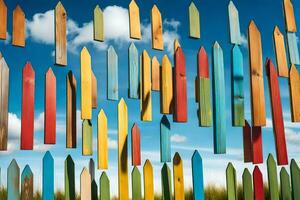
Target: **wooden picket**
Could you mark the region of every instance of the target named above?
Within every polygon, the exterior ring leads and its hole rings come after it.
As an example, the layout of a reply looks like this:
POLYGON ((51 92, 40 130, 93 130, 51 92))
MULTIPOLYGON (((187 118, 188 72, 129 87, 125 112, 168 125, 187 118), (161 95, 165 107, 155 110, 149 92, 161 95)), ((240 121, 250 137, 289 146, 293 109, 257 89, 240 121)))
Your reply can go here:
POLYGON ((154 4, 151 11, 151 21, 152 39, 152 48, 158 50, 163 50, 164 48, 163 36, 162 19, 161 14, 157 6, 154 4))
POLYGON ((50 67, 46 73, 45 82, 45 102, 44 123, 44 143, 47 144, 55 144, 56 142, 56 78, 51 68, 50 67))
MULTIPOLYGON (((0 60, 0 151, 5 150, 7 150, 8 130, 8 105, 9 85, 9 69, 4 58, 1 55, 0 60)), ((0 10, 1 8, 1 1, 0 3, 0 10)), ((0 17, 1 19, 1 15, 0 13, 0 17)))
POLYGON ((22 77, 22 106, 21 127, 21 149, 24 150, 32 150, 33 148, 34 134, 34 105, 35 83, 35 74, 34 70, 29 62, 27 62, 23 68, 22 77))
POLYGON ((43 159, 43 164, 42 183, 42 196, 43 200, 54 199, 54 161, 52 156, 50 152, 48 151, 47 151, 44 156, 43 159))
POLYGON ((140 97, 141 103, 141 120, 144 121, 152 121, 152 106, 151 87, 151 61, 149 56, 146 50, 144 50, 142 54, 142 58, 141 75, 140 85, 141 91, 141 99, 140 97))
POLYGON ((297 69, 295 65, 292 64, 290 68, 289 75, 289 81, 290 99, 291 117, 292 122, 300 122, 300 106, 298 106, 298 104, 300 97, 300 77, 297 69))
POLYGON ((192 157, 192 171, 193 189, 193 194, 194 200, 204 200, 204 186, 203 173, 203 169, 202 158, 197 150, 195 150, 192 157))
POLYGON ((97 99, 97 80, 95 75, 93 71, 91 69, 92 88, 92 108, 95 109, 96 109, 98 104, 97 99))
POLYGON ((75 199, 75 169, 74 162, 71 156, 69 154, 65 160, 64 165, 64 173, 65 195, 65 200, 71 200, 75 199))
POLYGON ((115 49, 111 46, 110 45, 107 51, 107 99, 110 100, 118 100, 118 56, 115 51, 115 49))
POLYGON ((6 40, 4 39, 6 39, 7 29, 7 8, 5 4, 4 0, 0 0, 0 25, 1 23, 0 28, 0 39, 6 40))
POLYGON ((222 49, 218 43, 216 41, 213 47, 213 81, 213 109, 214 107, 213 115, 214 123, 213 121, 214 133, 214 152, 218 154, 222 153, 226 153, 226 122, 225 91, 224 68, 223 56, 223 52, 222 49))
POLYGON ((166 162, 170 162, 171 160, 171 130, 170 123, 166 115, 163 115, 160 122, 160 161, 164 163, 166 162))
POLYGON ((80 67, 81 87, 81 119, 92 119, 92 81, 91 62, 91 57, 86 47, 82 47, 84 48, 81 50, 80 59, 80 67))
POLYGON ((158 61, 156 56, 155 55, 152 59, 151 72, 151 82, 152 90, 157 91, 161 90, 160 89, 160 65, 159 61, 158 61))
POLYGON ((141 165, 141 155, 140 138, 140 131, 138 126, 135 122, 131 129, 131 146, 132 164, 133 166, 137 166, 141 165))
POLYGON ((98 187, 96 181, 93 179, 92 178, 91 185, 91 200, 98 200, 98 187))
POLYGON ((280 187, 281 191, 280 189, 282 199, 287 200, 292 200, 292 195, 291 190, 292 192, 290 181, 290 177, 287 171, 283 166, 280 171, 280 187))
POLYGON ((81 200, 86 200, 91 199, 91 177, 89 173, 87 168, 85 167, 84 167, 80 175, 80 196, 81 200))
POLYGON ((286 30, 289 32, 294 32, 298 31, 296 29, 296 24, 295 20, 294 11, 293 5, 290 0, 283 0, 283 5, 284 9, 285 19, 286 30))
POLYGON ((147 200, 153 200, 154 198, 154 185, 153 168, 151 162, 147 159, 145 162, 143 169, 144 175, 144 199, 147 200))
MULTIPOLYGON (((140 81, 139 68, 138 51, 134 43, 131 43, 128 50, 129 60, 129 98, 139 99, 139 87, 140 81)), ((131 0, 133 1, 135 0, 131 0)))
POLYGON ((12 40, 12 44, 16 46, 23 47, 25 47, 26 29, 25 25, 26 21, 25 18, 25 14, 20 6, 21 5, 17 5, 15 9, 13 11, 13 23, 12 40))
POLYGON ((252 160, 253 164, 258 164, 263 163, 263 158, 262 141, 262 128, 260 127, 252 127, 252 160))
POLYGON ((200 17, 199 12, 197 8, 193 2, 191 2, 189 6, 189 36, 193 38, 200 38, 200 17))
POLYGON ((245 124, 243 128, 243 146, 244 158, 244 162, 252 162, 252 139, 251 128, 247 120, 245 120, 245 124))
POLYGON ((174 42, 174 55, 178 47, 182 47, 181 46, 178 39, 175 39, 174 42))
POLYGON ((94 10, 94 14, 93 27, 93 33, 94 39, 95 41, 99 41, 103 42, 104 40, 104 24, 103 13, 99 5, 96 5, 96 6, 94 10))
POLYGON ((127 200, 129 199, 128 174, 128 154, 127 150, 128 134, 128 115, 127 106, 123 98, 122 97, 118 105, 118 177, 119 183, 118 181, 119 193, 119 199, 122 200, 127 200))
POLYGON ((199 50, 197 56, 197 75, 195 81, 195 101, 198 102, 199 102, 200 95, 199 92, 200 88, 199 87, 199 80, 201 77, 210 79, 209 78, 209 68, 208 57, 204 47, 202 46, 199 50))
POLYGON ((97 129, 98 137, 98 160, 98 169, 107 169, 108 167, 108 129, 107 118, 105 113, 103 109, 101 109, 98 115, 98 125, 97 129))
POLYGON ((29 166, 30 165, 26 165, 23 171, 22 170, 21 181, 21 200, 32 200, 33 198, 33 191, 34 193, 33 186, 33 174, 29 166))
POLYGON ((13 159, 10 164, 8 168, 7 169, 7 200, 13 200, 20 199, 20 170, 18 165, 15 159, 13 159))
POLYGON ((227 193, 227 199, 230 200, 236 200, 238 199, 237 192, 236 174, 236 171, 231 162, 227 165, 226 172, 226 177, 227 193))
POLYGON ((237 9, 232 1, 230 1, 228 7, 229 22, 230 34, 230 42, 233 44, 240 45, 241 43, 240 22, 239 24, 239 13, 237 9))
POLYGON ((103 171, 100 177, 99 183, 100 187, 100 198, 98 199, 103 200, 110 200, 110 186, 108 177, 106 173, 106 172, 103 171))
POLYGON ((59 1, 55 8, 55 63, 58 65, 66 66, 67 64, 67 14, 65 9, 60 1, 59 1))
POLYGON ((139 170, 135 165, 132 171, 132 199, 137 200, 142 200, 142 196, 141 181, 141 175, 139 170))
POLYGON ((243 199, 246 200, 254 200, 253 194, 252 179, 251 175, 248 169, 246 167, 245 169, 242 176, 243 184, 243 199))
POLYGON ((131 0, 130 4, 129 5, 129 22, 130 38, 135 39, 136 39, 140 40, 141 38, 140 18, 139 8, 135 1, 136 0, 131 0))
POLYGON ((255 166, 253 173, 253 182, 254 192, 254 196, 255 200, 263 200, 265 199, 264 195, 264 191, 263 178, 262 174, 258 166, 255 166))
POLYGON ((300 171, 299 167, 294 159, 292 159, 290 165, 291 180, 292 190, 292 195, 294 200, 299 199, 300 199, 300 189, 299 191, 300 183, 300 171))
POLYGON ((162 168, 161 171, 162 195, 162 199, 165 200, 172 200, 172 182, 171 171, 167 164, 168 163, 164 163, 162 168))
POLYGON ((266 124, 265 102, 264 93, 263 67, 262 57, 262 53, 261 36, 259 31, 254 21, 251 21, 248 28, 248 43, 249 49, 250 71, 251 93, 252 122, 252 126, 265 126, 266 124))
POLYGON ((92 128, 92 124, 91 120, 84 119, 82 123, 82 155, 87 156, 92 155, 93 153, 93 148, 92 150, 93 145, 92 138, 93 140, 92 128))
POLYGON ((278 26, 275 26, 273 33, 273 37, 275 53, 276 57, 278 71, 278 75, 284 77, 288 77, 288 67, 286 55, 286 51, 284 38, 278 26))
POLYGON ((270 200, 279 200, 278 182, 277 172, 277 168, 276 163, 272 155, 273 154, 269 154, 268 159, 267 157, 268 181, 269 185, 269 190, 270 200))
POLYGON ((160 112, 163 114, 171 114, 173 110, 173 84, 172 67, 169 59, 167 55, 164 55, 162 61, 161 75, 160 101, 160 112))
POLYGON ((173 158, 173 171, 174 189, 174 199, 177 200, 184 200, 184 184, 183 167, 183 162, 178 152, 176 152, 173 158))
POLYGON ((91 177, 92 182, 95 178, 95 164, 93 158, 90 158, 89 163, 89 173, 91 177))
POLYGON ((293 64, 298 65, 300 64, 299 51, 298 46, 297 37, 295 33, 292 33, 288 32, 287 34, 288 50, 289 50, 290 62, 293 64))

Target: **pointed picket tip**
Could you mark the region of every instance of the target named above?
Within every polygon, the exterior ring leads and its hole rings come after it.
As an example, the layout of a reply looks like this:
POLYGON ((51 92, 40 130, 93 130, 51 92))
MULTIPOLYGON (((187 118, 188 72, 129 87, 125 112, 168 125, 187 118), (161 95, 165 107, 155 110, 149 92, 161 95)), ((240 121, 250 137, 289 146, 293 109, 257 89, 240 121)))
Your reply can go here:
POLYGON ((278 26, 276 25, 274 28, 273 33, 277 35, 282 35, 282 34, 278 26))
POLYGON ((231 169, 235 170, 235 169, 232 163, 230 161, 227 166, 226 171, 231 170, 231 169))
POLYGON ((152 59, 152 63, 155 62, 155 63, 159 63, 159 62, 156 56, 155 55, 152 59))
POLYGON ((258 166, 255 166, 253 171, 253 175, 254 174, 262 175, 260 170, 258 166))
POLYGON ((56 11, 56 9, 60 9, 65 10, 65 9, 62 3, 60 2, 62 1, 59 1, 56 6, 55 9, 56 11))
POLYGON ((30 62, 28 60, 23 68, 23 72, 24 70, 28 71, 32 73, 34 73, 34 70, 30 62))
POLYGON ((6 7, 6 5, 4 1, 5 0, 0 0, 0 5, 3 5, 1 6, 6 7))
POLYGON ((202 45, 198 51, 198 55, 204 56, 207 57, 207 53, 204 47, 202 45))
POLYGON ((131 42, 130 47, 129 45, 129 50, 132 50, 137 51, 137 49, 134 43, 135 42, 131 42))
POLYGON ((198 151, 199 150, 195 150, 192 156, 192 159, 193 161, 198 160, 202 162, 202 158, 198 151))
POLYGON ((276 162, 272 154, 269 154, 267 160, 268 165, 270 163, 274 163, 275 165, 276 162))
POLYGON ((163 124, 169 128, 170 128, 170 123, 166 115, 163 115, 161 119, 161 124, 163 124))
POLYGON ((289 176, 289 175, 285 167, 282 167, 280 170, 280 174, 285 176, 289 176))
POLYGON ((29 165, 27 164, 24 168, 22 174, 25 174, 26 176, 31 175, 33 174, 31 169, 29 165))
POLYGON ((16 12, 17 11, 23 14, 24 16, 24 13, 20 5, 18 4, 15 8, 13 12, 16 12))
POLYGON ((243 172, 242 177, 246 177, 247 175, 247 177, 250 176, 251 178, 251 174, 248 168, 245 168, 243 172))
POLYGON ((166 170, 170 170, 170 169, 167 163, 166 162, 163 164, 162 171, 166 170))
POLYGON ((103 171, 100 177, 100 183, 102 179, 102 181, 105 181, 109 182, 109 179, 105 171, 103 171))
POLYGON ((132 174, 137 174, 139 177, 141 175, 139 170, 137 166, 134 166, 132 172, 132 174))
POLYGON ((118 104, 118 108, 122 107, 123 106, 127 107, 125 100, 122 98, 121 98, 118 104))
POLYGON ((177 48, 180 47, 181 47, 181 46, 178 39, 175 39, 174 42, 174 52, 176 52, 177 48))
POLYGON ((43 159, 44 160, 53 160, 53 158, 50 152, 51 151, 47 151, 44 156, 43 159))
POLYGON ((8 169, 10 169, 14 167, 14 168, 18 168, 19 170, 19 167, 16 160, 14 158, 10 163, 8 169))
POLYGON ((102 109, 101 109, 98 115, 98 116, 99 119, 103 119, 107 120, 107 118, 104 110, 102 109))
POLYGON ((136 4, 135 0, 131 0, 131 2, 129 4, 129 8, 134 9, 139 9, 138 5, 136 4))
POLYGON ((74 162, 70 154, 66 157, 65 161, 67 161, 69 163, 70 162, 74 164, 74 162))
POLYGON ((238 12, 238 10, 236 8, 235 3, 234 5, 233 1, 230 1, 228 5, 228 8, 232 9, 233 11, 238 12))
POLYGON ((80 177, 85 176, 91 177, 90 176, 90 174, 87 168, 85 166, 81 172, 80 177))
POLYGON ((91 57, 89 52, 87 48, 85 47, 83 47, 81 51, 81 57, 86 56, 88 56, 90 58, 91 57))
POLYGON ((113 46, 111 44, 108 49, 108 52, 112 54, 116 55, 116 52, 113 46))
POLYGON ((148 159, 147 159, 144 164, 143 168, 146 169, 144 168, 148 168, 152 169, 152 165, 150 160, 148 159))
POLYGON ((148 52, 145 50, 144 51, 143 49, 142 56, 150 59, 148 52))
POLYGON ((240 54, 238 55, 242 56, 242 53, 240 49, 239 45, 235 44, 233 48, 233 52, 236 54, 240 54))
POLYGON ((177 151, 174 155, 173 160, 173 164, 175 164, 175 165, 180 163, 181 159, 182 160, 180 155, 177 151))
POLYGON ((221 49, 221 47, 218 42, 219 41, 215 41, 214 45, 213 46, 214 49, 221 49))
POLYGON ((157 12, 160 16, 160 12, 156 4, 154 4, 151 11, 153 12, 151 13, 157 12))
POLYGON ((260 37, 260 30, 259 32, 258 28, 255 23, 254 20, 251 20, 248 27, 248 31, 251 32, 249 31, 254 31, 259 34, 260 37))
POLYGON ((140 128, 138 126, 137 123, 134 123, 131 129, 131 130, 138 129, 140 128))
POLYGON ((95 14, 97 12, 102 13, 102 10, 99 5, 96 5, 96 6, 94 9, 95 14))
POLYGON ((166 65, 161 64, 163 65, 161 66, 165 66, 169 65, 167 66, 171 65, 170 61, 167 55, 165 54, 163 57, 162 63, 166 63, 166 65))
POLYGON ((296 161, 294 160, 296 159, 292 159, 290 165, 290 166, 294 166, 299 169, 299 167, 296 161))
POLYGON ((298 77, 298 71, 294 64, 291 64, 291 65, 290 69, 289 74, 291 78, 291 75, 297 75, 298 77))

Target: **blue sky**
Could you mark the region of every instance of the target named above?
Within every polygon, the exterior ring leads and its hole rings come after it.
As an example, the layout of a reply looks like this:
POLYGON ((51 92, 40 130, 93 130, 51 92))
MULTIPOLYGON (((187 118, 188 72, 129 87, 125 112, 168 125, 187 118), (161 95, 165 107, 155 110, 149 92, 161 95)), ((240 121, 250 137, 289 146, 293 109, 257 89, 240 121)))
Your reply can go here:
MULTIPOLYGON (((54 25, 53 10, 57 2, 44 0, 40 1, 31 0, 23 1, 10 0, 5 2, 8 8, 8 35, 11 36, 12 24, 11 19, 13 9, 19 2, 25 13, 27 21, 26 48, 12 47, 10 37, 5 41, 0 41, 0 50, 5 58, 10 70, 9 123, 9 139, 8 152, 0 152, 1 184, 6 186, 6 169, 12 158, 16 158, 21 170, 28 164, 32 167, 36 189, 41 189, 42 158, 46 150, 50 150, 55 160, 55 188, 63 190, 63 170, 64 160, 68 154, 72 154, 76 167, 76 187, 79 192, 79 176, 83 167, 88 165, 90 157, 81 156, 80 84, 80 51, 83 46, 87 46, 92 58, 92 68, 98 80, 98 108, 93 111, 93 135, 94 149, 93 160, 97 161, 96 152, 96 117, 102 107, 108 116, 109 138, 109 168, 108 173, 110 178, 112 194, 117 194, 117 107, 118 101, 106 101, 106 50, 109 45, 113 45, 119 57, 119 97, 123 97, 127 103, 130 129, 135 121, 140 126, 141 134, 142 164, 147 159, 151 160, 154 168, 155 186, 156 191, 160 193, 160 170, 162 166, 159 155, 159 122, 162 116, 159 111, 159 92, 152 92, 152 104, 153 122, 141 122, 139 108, 140 104, 139 100, 127 99, 128 79, 127 75, 128 65, 128 46, 133 41, 141 53, 145 48, 151 56, 157 56, 160 62, 164 54, 167 54, 173 64, 173 40, 178 37, 186 57, 188 96, 188 123, 171 123, 172 135, 172 156, 177 150, 182 157, 184 165, 185 185, 191 187, 191 157, 194 150, 198 149, 203 158, 205 183, 225 186, 225 170, 228 162, 232 162, 237 170, 238 181, 241 182, 241 174, 244 168, 248 167, 252 170, 254 166, 243 163, 242 135, 242 128, 232 128, 231 123, 230 53, 232 46, 229 42, 229 32, 227 8, 229 1, 211 0, 194 1, 200 12, 201 24, 201 39, 196 40, 188 38, 188 6, 191 1, 147 1, 137 0, 140 10, 142 29, 142 41, 136 41, 129 39, 128 8, 129 1, 116 0, 100 2, 93 0, 84 3, 67 0, 62 1, 68 15, 68 65, 64 67, 54 66, 54 25), (211 68, 211 51, 214 41, 218 41, 223 49, 224 55, 227 120, 227 155, 213 155, 213 128, 199 128, 196 112, 198 107, 194 99, 194 80, 197 69, 196 61, 197 52, 200 46, 204 46, 208 54, 211 68), (36 76, 35 111, 35 142, 34 151, 20 151, 21 86, 22 74, 22 69, 26 61, 30 61, 34 67, 36 76), (44 79, 48 67, 52 67, 57 79, 57 145, 43 145, 44 79), (65 78, 69 70, 73 71, 77 80, 77 137, 78 145, 76 150, 65 149, 65 78), (165 52, 151 50, 150 12, 155 2, 162 13, 165 48, 165 52), (105 43, 93 42, 92 31, 92 22, 93 10, 98 2, 104 12, 105 22, 105 43)), ((243 37, 242 50, 244 57, 244 73, 245 109, 246 119, 250 121, 251 117, 250 108, 249 71, 247 41, 247 28, 250 20, 254 19, 261 33, 263 50, 263 61, 269 56, 275 64, 272 36, 274 26, 278 25, 282 33, 285 34, 283 13, 281 0, 233 1, 239 11, 241 31, 243 37)), ((280 77, 280 85, 289 157, 300 161, 300 151, 297 147, 300 143, 300 125, 291 123, 288 86, 288 80, 280 77)), ((263 128, 263 151, 265 160, 269 153, 275 153, 268 84, 264 67, 264 80, 266 103, 267 126, 263 128)), ((300 28, 300 1, 293 0, 297 25, 300 28)), ((266 181, 266 169, 264 163, 261 167, 266 181)), ((101 171, 97 169, 96 176, 98 182, 101 171)), ((129 149, 129 164, 132 162, 129 149)), ((172 121, 172 116, 167 117, 172 121)))

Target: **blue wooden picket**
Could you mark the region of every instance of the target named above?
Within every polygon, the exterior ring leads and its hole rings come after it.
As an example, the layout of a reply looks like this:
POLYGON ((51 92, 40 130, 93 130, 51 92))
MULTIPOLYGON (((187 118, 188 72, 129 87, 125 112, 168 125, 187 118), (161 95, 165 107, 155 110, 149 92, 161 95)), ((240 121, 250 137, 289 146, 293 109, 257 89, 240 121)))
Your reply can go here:
POLYGON ((194 200, 204 200, 204 190, 203 171, 203 167, 202 160, 201 156, 197 150, 195 150, 192 157, 192 169, 193 187, 193 194, 194 200))
POLYGON ((118 100, 118 57, 116 53, 114 48, 111 45, 108 49, 107 56, 107 98, 110 100, 118 100))
POLYGON ((43 159, 43 170, 42 183, 43 181, 42 188, 42 196, 43 200, 50 200, 54 199, 54 161, 52 156, 50 152, 48 151, 47 151, 44 156, 43 159))
POLYGON ((289 50, 290 62, 293 64, 299 65, 300 63, 299 52, 297 38, 296 33, 287 32, 288 48, 289 50))
POLYGON ((239 16, 238 10, 236 8, 233 2, 231 1, 230 0, 228 7, 229 22, 230 34, 230 42, 233 44, 241 44, 241 35, 240 31, 239 16))
POLYGON ((138 51, 133 42, 131 44, 129 47, 129 85, 129 89, 128 94, 129 92, 129 98, 139 99, 139 84, 140 80, 139 67, 139 62, 138 51))
POLYGON ((170 162, 171 160, 171 151, 170 130, 170 123, 166 115, 163 115, 163 116, 160 122, 160 150, 161 162, 170 162))
POLYGON ((20 170, 18 165, 15 159, 13 159, 10 164, 7 170, 7 200, 16 200, 20 198, 20 170))
POLYGON ((34 194, 33 185, 33 174, 29 166, 30 165, 26 165, 23 171, 22 170, 21 179, 21 200, 32 200, 33 198, 33 192, 34 194))

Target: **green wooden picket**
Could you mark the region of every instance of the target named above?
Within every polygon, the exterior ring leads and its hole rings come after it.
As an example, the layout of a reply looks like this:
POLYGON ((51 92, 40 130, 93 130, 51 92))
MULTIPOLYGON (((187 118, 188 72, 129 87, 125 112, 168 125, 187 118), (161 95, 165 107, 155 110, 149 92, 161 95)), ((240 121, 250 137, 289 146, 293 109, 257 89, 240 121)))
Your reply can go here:
POLYGON ((189 7, 189 27, 190 33, 189 31, 189 36, 193 38, 200 38, 200 17, 199 12, 197 8, 193 2, 192 1, 189 7))
POLYGON ((280 171, 280 181, 281 195, 281 199, 286 200, 292 200, 291 188, 290 181, 290 177, 288 173, 284 167, 282 167, 280 171))
POLYGON ((92 125, 91 120, 85 119, 84 119, 82 123, 82 155, 87 156, 92 155, 93 151, 92 146, 92 125))
POLYGON ((141 183, 141 175, 139 169, 135 166, 132 171, 132 199, 135 200, 142 200, 142 196, 141 183))
POLYGON ((107 172, 102 172, 102 174, 101 174, 99 183, 100 185, 100 200, 110 200, 110 186, 109 179, 106 173, 107 172))
POLYGON ((226 177, 227 193, 227 199, 230 200, 237 200, 237 196, 236 183, 236 173, 235 169, 230 161, 226 169, 226 177))
POLYGON ((65 160, 64 172, 65 186, 65 200, 71 200, 75 199, 75 169, 73 160, 71 156, 69 154, 65 160))
POLYGON ((171 175, 171 171, 167 164, 168 163, 164 163, 164 164, 161 170, 161 175, 162 191, 162 199, 165 200, 172 200, 172 184, 171 175))
POLYGON ((246 200, 254 200, 253 194, 252 179, 250 171, 246 168, 245 168, 242 176, 243 184, 243 199, 246 200))
POLYGON ((269 188, 270 200, 279 200, 278 182, 277 171, 277 166, 273 156, 271 155, 273 154, 269 154, 267 161, 268 177, 269 188))
POLYGON ((292 190, 292 195, 294 200, 296 200, 300 199, 300 170, 295 160, 293 159, 291 160, 290 169, 291 176, 292 190))

